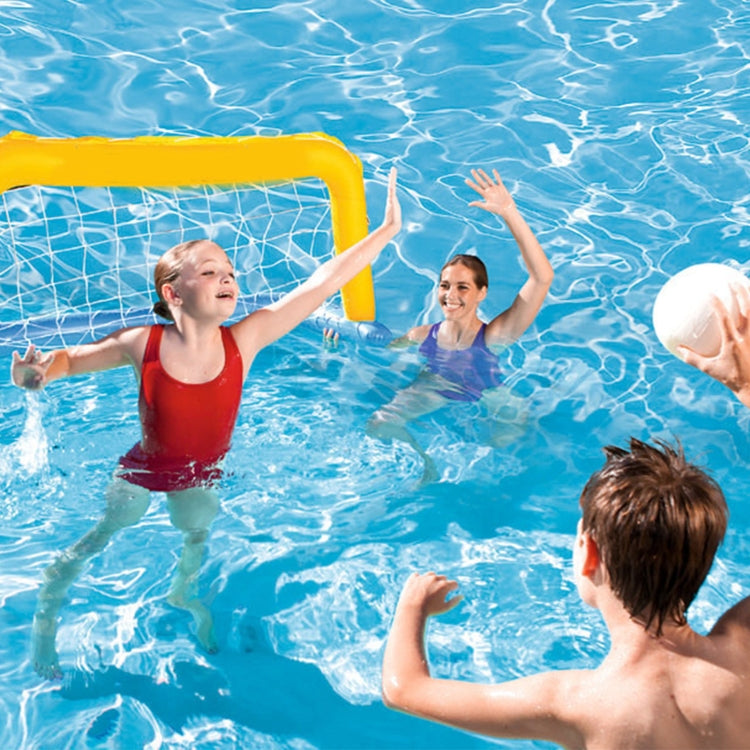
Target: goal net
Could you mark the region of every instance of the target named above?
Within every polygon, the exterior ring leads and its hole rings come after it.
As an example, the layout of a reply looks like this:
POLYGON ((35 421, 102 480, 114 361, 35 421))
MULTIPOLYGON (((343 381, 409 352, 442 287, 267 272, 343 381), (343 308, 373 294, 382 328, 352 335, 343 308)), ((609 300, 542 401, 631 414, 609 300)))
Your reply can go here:
MULTIPOLYGON (((69 172, 71 185, 65 185, 66 174, 39 179, 32 169, 5 178, 22 186, 4 190, 0 198, 0 346, 20 348, 28 341, 47 349, 90 341, 120 327, 155 322, 151 309, 156 299, 152 278, 155 261, 170 247, 186 240, 208 238, 223 246, 235 266, 242 295, 236 315, 242 315, 283 295, 309 276, 319 264, 367 232, 364 214, 356 227, 336 226, 353 218, 345 213, 357 205, 348 200, 344 211, 336 209, 330 175, 289 178, 289 172, 315 172, 316 168, 297 164, 271 168, 249 164, 241 168, 242 182, 196 185, 196 174, 189 175, 192 187, 164 186, 170 176, 154 173, 152 163, 142 164, 145 179, 160 183, 155 187, 128 187, 134 176, 118 177, 116 171, 79 175, 77 162, 69 172), (113 185, 97 184, 111 178, 113 185)), ((371 301, 371 277, 366 276, 359 286, 325 304, 308 322, 319 328, 331 326, 368 340, 387 339, 388 331, 374 322, 362 322, 363 317, 375 317, 371 301)), ((256 139, 235 139, 238 151, 221 158, 239 161, 256 139)), ((164 151, 182 147, 191 139, 164 139, 164 151)), ((92 145, 120 146, 140 141, 98 143, 92 145)), ((86 159, 105 159, 109 154, 92 152, 86 159)), ((208 179, 225 174, 212 175, 213 165, 205 170, 208 179)), ((144 139, 150 147, 159 139, 144 139)), ((131 159, 147 158, 134 152, 131 159)), ((188 179, 177 173, 177 182, 188 179)), ((32 139, 43 146, 46 139, 32 139)), ((321 140, 314 136, 313 147, 321 140)))

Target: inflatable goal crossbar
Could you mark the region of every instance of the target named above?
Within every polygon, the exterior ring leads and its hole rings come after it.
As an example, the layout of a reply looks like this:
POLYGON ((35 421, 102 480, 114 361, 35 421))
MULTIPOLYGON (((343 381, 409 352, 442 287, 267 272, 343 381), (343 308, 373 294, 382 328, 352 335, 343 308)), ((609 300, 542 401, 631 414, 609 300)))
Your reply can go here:
MULTIPOLYGON (((329 196, 334 252, 342 252, 368 234, 362 163, 336 139, 320 133, 270 136, 201 137, 145 136, 128 139, 86 137, 66 139, 44 138, 13 132, 0 139, 0 192, 27 185, 79 187, 138 187, 147 188, 246 185, 284 182, 313 178, 323 180, 329 196)), ((345 316, 351 321, 373 321, 376 315, 371 271, 368 267, 342 289, 342 303, 345 316)))

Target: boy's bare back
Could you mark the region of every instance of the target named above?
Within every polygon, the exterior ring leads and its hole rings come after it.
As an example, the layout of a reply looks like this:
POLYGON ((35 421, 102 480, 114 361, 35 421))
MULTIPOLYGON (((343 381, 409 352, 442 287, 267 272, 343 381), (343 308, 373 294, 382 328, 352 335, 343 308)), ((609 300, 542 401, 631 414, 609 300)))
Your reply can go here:
POLYGON ((750 600, 746 599, 727 613, 708 636, 700 636, 687 626, 668 626, 660 637, 654 637, 643 631, 626 644, 613 639, 613 649, 597 670, 576 673, 577 689, 571 690, 571 720, 581 728, 582 747, 593 750, 678 748, 682 750, 712 750, 750 747, 750 600))

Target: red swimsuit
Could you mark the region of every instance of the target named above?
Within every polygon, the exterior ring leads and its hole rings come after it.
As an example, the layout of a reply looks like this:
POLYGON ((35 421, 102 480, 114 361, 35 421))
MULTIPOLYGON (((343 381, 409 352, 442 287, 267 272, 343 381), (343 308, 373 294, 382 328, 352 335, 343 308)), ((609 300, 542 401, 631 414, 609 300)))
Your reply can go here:
POLYGON ((198 384, 184 383, 170 376, 161 365, 159 354, 164 325, 156 325, 151 328, 142 363, 139 408, 143 438, 119 462, 127 471, 119 474, 132 483, 157 491, 175 491, 212 483, 219 478, 221 471, 218 464, 228 450, 239 407, 242 388, 242 358, 230 331, 227 327, 221 327, 225 358, 223 370, 214 380, 198 384))

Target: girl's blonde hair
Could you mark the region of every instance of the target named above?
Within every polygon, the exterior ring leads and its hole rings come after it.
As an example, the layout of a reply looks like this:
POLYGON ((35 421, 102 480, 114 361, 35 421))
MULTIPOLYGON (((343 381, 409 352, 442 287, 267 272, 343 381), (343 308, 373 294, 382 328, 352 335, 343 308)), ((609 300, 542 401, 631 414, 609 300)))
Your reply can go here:
POLYGON ((163 296, 162 289, 165 284, 173 284, 179 277, 185 260, 191 250, 199 244, 211 241, 206 239, 197 239, 178 244, 166 251, 158 260, 154 270, 154 284, 158 299, 153 308, 154 313, 170 321, 174 319, 167 303, 163 296))

